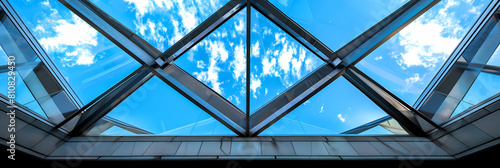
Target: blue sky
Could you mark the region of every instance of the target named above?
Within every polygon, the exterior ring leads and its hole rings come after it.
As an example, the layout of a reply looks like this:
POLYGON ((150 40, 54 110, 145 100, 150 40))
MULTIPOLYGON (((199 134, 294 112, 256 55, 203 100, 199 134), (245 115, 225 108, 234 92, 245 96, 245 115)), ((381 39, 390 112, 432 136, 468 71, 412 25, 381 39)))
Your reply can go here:
MULTIPOLYGON (((246 81, 250 79, 250 114, 323 64, 320 59, 254 9, 251 9, 251 43, 246 45, 246 9, 243 9, 191 49, 177 59, 174 63, 242 110, 246 110, 246 81), (246 47, 250 47, 251 53, 250 68, 251 78, 246 80, 246 47)), ((430 80, 489 2, 485 0, 467 0, 463 1, 443 0, 357 64, 358 68, 408 103, 413 104, 430 80)), ((138 63, 102 35, 55 0, 24 0, 10 2, 84 103, 89 102, 124 77, 139 67, 138 63)), ((155 77, 128 98, 108 115, 158 134, 177 135, 235 135, 214 119, 155 77), (179 101, 178 104, 167 105, 172 100, 179 101)), ((163 52, 224 5, 228 1, 174 0, 118 0, 112 1, 90 0, 95 4, 135 33, 163 52)), ((387 115, 344 78, 341 77, 265 131, 264 135, 320 135, 336 134, 387 115), (344 99, 334 95, 351 95, 344 99)), ((330 1, 270 0, 274 5, 334 51, 379 21, 406 2, 402 0, 383 1, 379 0, 367 0, 362 3, 350 1, 330 1)), ((127 134, 123 129, 113 128, 105 134, 127 134)), ((390 134, 387 130, 378 127, 369 133, 380 134, 390 134)))

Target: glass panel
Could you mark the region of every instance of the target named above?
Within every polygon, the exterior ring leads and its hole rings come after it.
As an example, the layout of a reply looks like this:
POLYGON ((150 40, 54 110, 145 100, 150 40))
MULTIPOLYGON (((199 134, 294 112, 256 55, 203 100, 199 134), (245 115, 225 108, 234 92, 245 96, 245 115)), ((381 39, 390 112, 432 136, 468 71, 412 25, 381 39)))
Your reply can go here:
POLYGON ((140 67, 138 63, 105 37, 98 32, 59 2, 55 0, 48 0, 46 1, 10 1, 13 7, 44 49, 84 104, 88 103, 124 77, 140 67))
POLYGON ((290 87, 322 65, 324 62, 269 20, 259 12, 252 8, 251 13, 251 22, 252 26, 251 35, 251 58, 250 62, 251 66, 251 87, 250 91, 251 95, 250 111, 253 113, 259 108, 285 91, 290 87))
POLYGON ((357 64, 359 69, 403 100, 412 105, 435 75, 439 69, 448 58, 452 52, 488 4, 489 0, 463 1, 443 0, 430 9, 420 17, 407 26, 392 38, 386 42, 357 64))
POLYGON ((112 126, 112 127, 101 133, 100 135, 120 135, 124 136, 129 135, 135 135, 135 134, 131 132, 117 126, 112 126))
POLYGON ((236 106, 241 110, 246 110, 246 96, 246 9, 244 9, 235 15, 200 42, 177 59, 174 63, 206 85, 236 106))
POLYGON ((121 23, 158 49, 163 52, 187 34, 229 1, 230 0, 214 0, 210 1, 190 0, 165 1, 151 0, 115 0, 111 1, 105 0, 89 0, 93 3, 121 23))
MULTIPOLYGON (((150 132, 156 135, 226 135, 232 136, 237 135, 220 123, 179 93, 157 77, 153 77, 114 109, 106 115, 108 116, 150 132)), ((104 133, 117 133, 107 135, 128 135, 127 132, 109 130, 104 133)))
POLYGON ((500 47, 497 47, 495 51, 491 57, 488 61, 487 63, 488 65, 492 65, 499 66, 500 68, 500 47))
MULTIPOLYGON (((18 103, 23 105, 27 107, 38 114, 39 114, 45 118, 47 118, 45 114, 33 96, 20 76, 18 72, 16 72, 15 79, 15 96, 16 96, 14 100, 18 103)), ((7 97, 9 91, 8 88, 9 77, 8 72, 9 69, 3 69, 3 68, 7 68, 8 63, 7 61, 8 59, 3 50, 1 46, 0 47, 0 66, 3 66, 0 70, 0 93, 7 97)))
POLYGON ((471 87, 467 92, 467 93, 457 108, 452 114, 450 118, 456 115, 465 110, 473 105, 477 104, 495 95, 496 94, 500 93, 500 76, 496 74, 487 73, 485 72, 481 72, 471 87))
MULTIPOLYGON (((262 136, 277 136, 300 135, 306 135, 310 136, 315 135, 336 135, 386 116, 387 114, 355 87, 344 78, 340 77, 301 105, 269 127, 260 134, 262 136), (332 96, 332 94, 339 95, 349 95, 347 96, 332 96)), ((390 132, 384 132, 388 134, 394 134, 390 132)))
POLYGON ((308 0, 268 0, 274 5, 301 26, 333 50, 337 50, 349 42, 363 32, 396 10, 410 0, 386 1, 364 0, 358 0, 354 1, 350 0, 316 0, 312 1, 308 0))

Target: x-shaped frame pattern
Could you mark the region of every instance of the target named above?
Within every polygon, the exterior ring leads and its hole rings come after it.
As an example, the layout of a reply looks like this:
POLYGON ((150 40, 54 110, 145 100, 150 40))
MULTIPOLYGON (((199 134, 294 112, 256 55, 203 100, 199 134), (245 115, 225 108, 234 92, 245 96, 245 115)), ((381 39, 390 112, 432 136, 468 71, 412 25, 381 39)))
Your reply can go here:
MULTIPOLYGON (((58 0, 140 63, 142 67, 123 79, 61 123, 57 127, 62 126, 71 120, 79 119, 70 135, 82 135, 89 131, 96 123, 149 79, 154 76, 158 77, 199 107, 240 136, 255 136, 300 105, 342 75, 392 117, 397 120, 408 133, 419 136, 427 135, 421 125, 431 125, 435 128, 439 127, 416 110, 357 69, 354 65, 438 2, 440 0, 412 0, 404 5, 338 50, 334 52, 266 0, 231 0, 193 30, 169 48, 163 53, 144 40, 87 0, 58 0), (251 6, 257 10, 325 62, 327 63, 307 76, 249 116, 248 107, 245 113, 227 100, 177 66, 172 63, 187 51, 245 7, 247 7, 247 17, 250 17, 249 13, 251 6)), ((247 18, 247 29, 249 29, 251 19, 247 18)), ((247 48, 247 59, 251 53, 247 48)), ((250 37, 247 31, 247 43, 250 37)), ((247 69, 247 79, 250 73, 247 69)), ((249 93, 247 85, 247 98, 249 93)), ((248 86, 250 80, 246 81, 248 86)))

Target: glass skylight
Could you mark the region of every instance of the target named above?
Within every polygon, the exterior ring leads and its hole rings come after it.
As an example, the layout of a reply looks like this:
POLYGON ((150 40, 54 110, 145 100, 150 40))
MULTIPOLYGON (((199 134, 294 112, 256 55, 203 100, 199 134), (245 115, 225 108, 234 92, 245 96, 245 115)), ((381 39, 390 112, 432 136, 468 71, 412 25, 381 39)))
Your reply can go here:
POLYGON ((443 64, 448 58, 455 48, 489 3, 490 1, 486 0, 466 1, 443 0, 437 4, 386 42, 357 64, 356 65, 359 69, 403 100, 410 104, 413 104, 443 64))
MULTIPOLYGON (((156 135, 173 135, 177 136, 188 135, 224 135, 235 136, 236 134, 201 109, 157 77, 153 77, 114 109, 106 115, 108 116, 136 127, 150 132, 156 135)), ((131 133, 123 129, 110 128, 111 130, 104 131, 104 134, 121 135, 128 135, 131 133)))
POLYGON ((121 23, 158 49, 163 52, 179 40, 196 27, 230 0, 195 1, 189 0, 166 1, 150 0, 89 0, 93 3, 121 23))
POLYGON ((385 1, 363 0, 292 0, 268 0, 280 10, 334 51, 340 48, 349 42, 363 32, 399 8, 410 0, 397 0, 385 1))
POLYGON ((263 105, 282 93, 287 89, 306 76, 324 63, 324 62, 302 45, 256 10, 252 8, 251 13, 251 58, 250 62, 251 66, 251 78, 250 91, 251 95, 250 106, 250 112, 254 112, 263 105))
POLYGON ((235 15, 188 51, 179 57, 174 63, 206 85, 243 111, 246 109, 246 21, 246 9, 244 9, 235 15))
POLYGON ((38 1, 15 1, 9 1, 13 7, 44 49, 84 104, 89 102, 120 80, 141 66, 141 65, 128 55, 72 12, 56 0, 38 1))
MULTIPOLYGON (((317 135, 336 135, 386 116, 387 114, 343 77, 340 77, 333 82, 308 100, 265 130, 259 135, 264 136, 270 136, 317 135), (332 96, 334 95, 350 95, 348 96, 332 96)), ((394 134, 388 131, 382 131, 378 130, 377 133, 394 134)))

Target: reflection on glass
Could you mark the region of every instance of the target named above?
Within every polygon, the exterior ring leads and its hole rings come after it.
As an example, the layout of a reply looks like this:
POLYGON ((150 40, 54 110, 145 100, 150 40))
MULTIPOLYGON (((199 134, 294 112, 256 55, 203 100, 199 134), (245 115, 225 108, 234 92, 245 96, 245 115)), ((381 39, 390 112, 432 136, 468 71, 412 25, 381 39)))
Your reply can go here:
POLYGON ((251 75, 250 91, 251 95, 250 110, 252 114, 260 107, 282 93, 287 89, 312 72, 324 62, 303 46, 260 13, 252 8, 251 13, 251 57, 250 61, 251 67, 250 71, 251 75))
POLYGON ((107 0, 90 0, 90 1, 145 40, 154 46, 159 50, 163 52, 187 34, 230 0, 195 1, 191 0, 164 1, 152 0, 141 0, 137 1, 125 0, 115 0, 111 1, 107 0))
POLYGON ((462 101, 452 114, 450 118, 456 115, 470 107, 483 101, 499 93, 500 93, 500 76, 497 74, 493 74, 489 73, 481 72, 471 87, 467 92, 465 96, 462 100, 462 101))
MULTIPOLYGON (((15 99, 14 99, 16 102, 21 104, 44 117, 47 118, 45 114, 33 96, 20 76, 18 72, 16 72, 15 79, 15 99)), ((0 93, 7 97, 8 93, 8 68, 7 70, 3 69, 3 67, 8 65, 7 61, 8 59, 3 50, 1 46, 0 48, 0 66, 2 66, 2 70, 0 72, 0 82, 0 93)))
POLYGON ((140 67, 138 63, 110 41, 98 32, 59 2, 55 0, 48 0, 46 1, 10 1, 13 7, 44 49, 84 104, 88 103, 124 77, 140 67))
MULTIPOLYGON (((114 109, 106 115, 137 128, 143 129, 156 135, 228 135, 232 136, 237 135, 208 114, 172 88, 156 77, 153 77, 114 109)), ((128 135, 131 133, 124 129, 117 129, 112 127, 107 130, 102 130, 100 134, 115 135, 128 135)))
MULTIPOLYGON (((307 135, 337 135, 388 115, 344 78, 340 77, 333 82, 304 103, 282 118, 261 133, 261 136, 267 136, 307 135), (348 96, 331 96, 333 95, 350 95, 348 96)), ((391 131, 379 131, 378 134, 393 134, 391 131)))
POLYGON ((409 0, 388 1, 374 0, 358 0, 354 1, 350 0, 316 0, 312 1, 308 0, 268 0, 293 20, 333 50, 337 50, 349 42, 363 32, 396 10, 409 0))
POLYGON ((497 47, 495 51, 491 57, 488 61, 487 64, 490 65, 496 66, 500 67, 500 47, 497 47))
POLYGON ((463 1, 443 0, 437 4, 386 42, 357 64, 358 68, 397 96, 409 104, 413 104, 455 48, 489 3, 489 0, 463 1))
POLYGON ((243 111, 246 109, 246 21, 246 9, 244 9, 235 15, 188 51, 178 58, 174 63, 206 85, 243 111))

